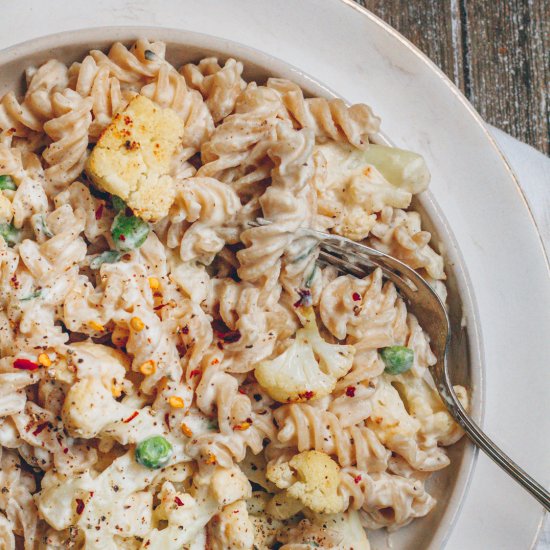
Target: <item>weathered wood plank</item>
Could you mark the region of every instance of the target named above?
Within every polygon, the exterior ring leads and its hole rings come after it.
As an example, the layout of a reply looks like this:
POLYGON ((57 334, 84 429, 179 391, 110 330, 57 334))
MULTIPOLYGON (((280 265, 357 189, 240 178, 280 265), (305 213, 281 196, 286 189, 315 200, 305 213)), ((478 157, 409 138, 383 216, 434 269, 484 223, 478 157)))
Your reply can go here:
POLYGON ((455 82, 486 120, 544 152, 550 152, 548 86, 550 79, 550 3, 546 0, 437 0, 356 0, 394 27, 422 50, 455 82))
POLYGON ((395 28, 424 52, 455 82, 460 89, 464 90, 464 73, 462 65, 462 57, 460 31, 456 17, 453 21, 453 12, 459 13, 454 6, 459 0, 356 0, 361 4, 395 28))
POLYGON ((467 26, 468 43, 467 48, 471 66, 471 87, 469 98, 486 120, 500 127, 507 132, 547 153, 549 152, 549 119, 548 88, 550 80, 550 3, 546 0, 464 1, 463 24, 467 26))

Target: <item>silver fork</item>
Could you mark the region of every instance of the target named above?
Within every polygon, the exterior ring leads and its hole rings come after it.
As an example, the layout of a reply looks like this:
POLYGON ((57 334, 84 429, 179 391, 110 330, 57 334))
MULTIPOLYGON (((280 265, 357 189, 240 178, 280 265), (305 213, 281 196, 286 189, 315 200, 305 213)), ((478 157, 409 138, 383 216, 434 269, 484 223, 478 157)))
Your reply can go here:
MULTIPOLYGON (((379 267, 386 278, 393 282, 409 305, 409 309, 415 314, 420 324, 429 336, 432 349, 437 358, 437 363, 431 369, 439 393, 449 412, 473 442, 535 498, 540 502, 545 509, 550 511, 550 493, 515 463, 488 437, 472 419, 459 401, 452 384, 447 361, 447 355, 451 334, 450 322, 444 305, 432 287, 414 270, 396 258, 346 238, 309 229, 300 229, 297 234, 319 243, 319 260, 323 263, 335 266, 342 272, 361 278, 365 277, 372 268, 379 267)), ((257 225, 263 225, 270 222, 258 218, 257 225)))

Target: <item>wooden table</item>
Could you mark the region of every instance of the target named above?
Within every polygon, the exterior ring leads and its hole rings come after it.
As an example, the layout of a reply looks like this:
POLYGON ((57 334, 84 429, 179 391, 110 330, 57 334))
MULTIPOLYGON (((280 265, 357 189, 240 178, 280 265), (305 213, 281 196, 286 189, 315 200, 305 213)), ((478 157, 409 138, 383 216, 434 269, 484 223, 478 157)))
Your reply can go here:
POLYGON ((546 153, 550 152, 550 134, 548 89, 550 80, 550 0, 355 0, 395 28, 429 56, 462 91, 486 121, 546 153))

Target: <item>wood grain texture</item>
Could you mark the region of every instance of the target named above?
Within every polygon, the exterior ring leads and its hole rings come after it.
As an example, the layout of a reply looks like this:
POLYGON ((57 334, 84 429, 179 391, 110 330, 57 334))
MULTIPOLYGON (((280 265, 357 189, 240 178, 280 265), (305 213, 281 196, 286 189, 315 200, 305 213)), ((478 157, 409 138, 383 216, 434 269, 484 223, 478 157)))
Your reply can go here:
POLYGON ((548 154, 550 150, 550 132, 548 90, 550 79, 550 0, 356 0, 394 27, 430 57, 450 77, 487 121, 525 142, 548 154))

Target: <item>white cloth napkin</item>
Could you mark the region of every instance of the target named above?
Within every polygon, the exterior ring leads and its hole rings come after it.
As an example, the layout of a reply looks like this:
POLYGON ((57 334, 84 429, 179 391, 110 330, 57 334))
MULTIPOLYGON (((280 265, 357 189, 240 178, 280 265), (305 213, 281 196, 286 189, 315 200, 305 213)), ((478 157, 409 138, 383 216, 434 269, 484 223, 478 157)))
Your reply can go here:
POLYGON ((509 135, 496 128, 489 126, 490 131, 505 155, 510 165, 515 172, 539 230, 546 250, 546 254, 550 257, 550 159, 529 146, 515 139, 509 135))
MULTIPOLYGON (((509 135, 496 128, 489 126, 491 132, 515 173, 539 230, 548 257, 550 257, 550 159, 529 146, 515 139, 509 135)), ((550 550, 550 515, 546 514, 545 522, 537 542, 532 550, 550 550)))

